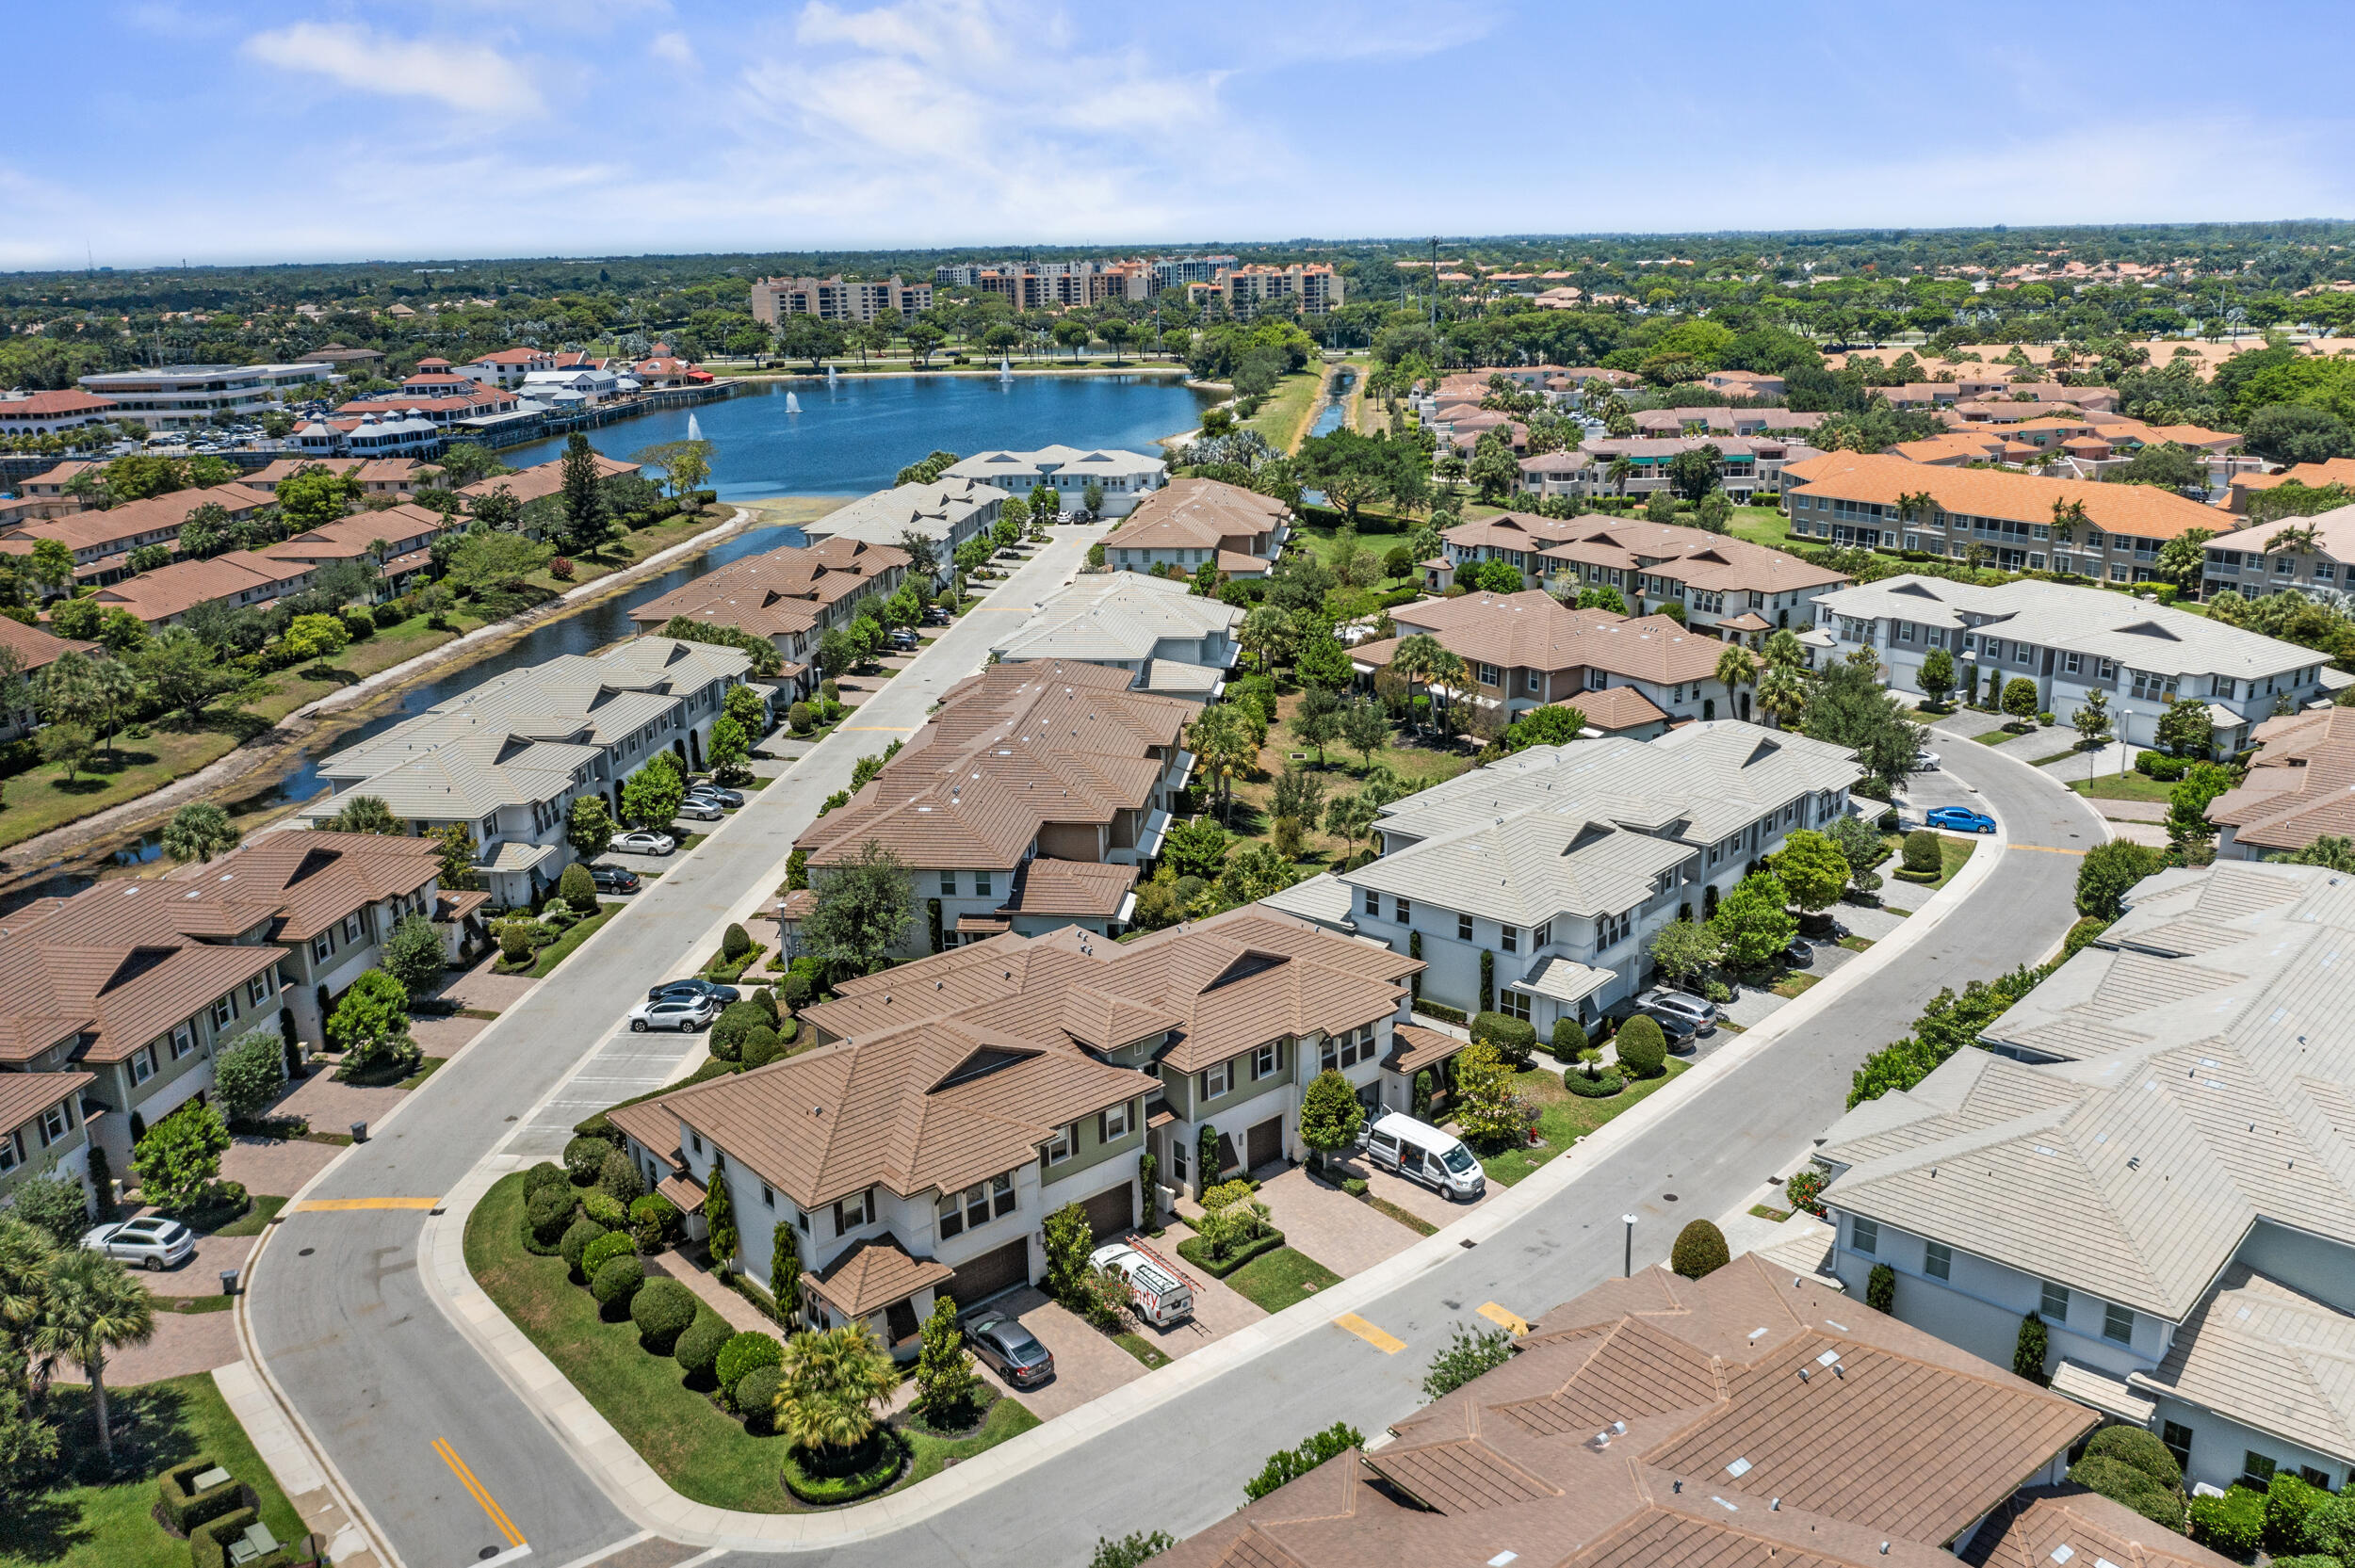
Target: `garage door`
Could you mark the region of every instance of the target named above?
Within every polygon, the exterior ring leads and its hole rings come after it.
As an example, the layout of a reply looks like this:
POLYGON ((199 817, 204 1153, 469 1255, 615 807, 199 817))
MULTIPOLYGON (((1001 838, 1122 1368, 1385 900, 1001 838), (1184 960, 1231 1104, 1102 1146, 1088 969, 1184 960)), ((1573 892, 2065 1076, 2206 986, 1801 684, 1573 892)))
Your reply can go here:
POLYGON ((1129 1228, 1133 1222, 1133 1186, 1126 1181, 1081 1201, 1081 1205, 1090 1224, 1093 1235, 1099 1241, 1129 1228))
POLYGON ((1249 1168, 1254 1170, 1281 1158, 1282 1147, 1282 1120, 1280 1114, 1248 1129, 1246 1136, 1247 1162, 1249 1168))
POLYGON ((955 1271, 948 1287, 961 1312, 1001 1291, 1029 1283, 1029 1250, 1027 1240, 1017 1240, 974 1258, 955 1271))

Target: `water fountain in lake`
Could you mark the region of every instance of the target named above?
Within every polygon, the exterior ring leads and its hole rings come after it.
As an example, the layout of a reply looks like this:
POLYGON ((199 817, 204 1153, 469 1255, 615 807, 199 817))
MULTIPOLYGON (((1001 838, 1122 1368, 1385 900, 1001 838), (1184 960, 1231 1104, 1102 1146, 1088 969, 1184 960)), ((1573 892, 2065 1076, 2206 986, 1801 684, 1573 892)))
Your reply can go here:
POLYGON ((788 391, 786 396, 786 412, 789 414, 796 414, 802 412, 796 396, 788 391))
POLYGON ((835 365, 830 363, 827 366, 827 384, 830 391, 836 387, 837 378, 835 365))
POLYGON ((1001 355, 999 377, 1001 383, 1011 383, 1014 379, 1008 359, 1001 355))
POLYGON ((687 425, 686 439, 691 442, 699 442, 704 439, 695 414, 690 412, 688 417, 687 425))

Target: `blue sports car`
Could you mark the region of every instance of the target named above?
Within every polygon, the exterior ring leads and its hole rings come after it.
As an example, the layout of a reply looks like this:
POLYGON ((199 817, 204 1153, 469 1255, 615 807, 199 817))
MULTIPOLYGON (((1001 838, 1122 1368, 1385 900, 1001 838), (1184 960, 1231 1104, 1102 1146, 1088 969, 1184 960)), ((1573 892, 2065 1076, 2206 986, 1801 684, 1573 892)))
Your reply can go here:
POLYGON ((1925 820, 1928 827, 1977 833, 1993 833, 1998 826, 1991 816, 1966 807, 1947 806, 1933 809, 1926 813, 1925 820))

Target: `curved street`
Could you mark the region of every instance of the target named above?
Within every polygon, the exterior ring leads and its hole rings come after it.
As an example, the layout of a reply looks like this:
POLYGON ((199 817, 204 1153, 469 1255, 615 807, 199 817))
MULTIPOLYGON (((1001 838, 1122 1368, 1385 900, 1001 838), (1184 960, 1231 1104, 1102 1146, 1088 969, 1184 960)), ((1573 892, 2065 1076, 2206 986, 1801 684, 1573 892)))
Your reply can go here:
MULTIPOLYGON (((1916 781, 1914 807, 1976 800, 2005 824, 1991 869, 1972 868, 1884 957, 1745 1047, 1739 1036, 1653 1116, 1629 1113, 1630 1136, 1604 1135, 1554 1193, 1454 1246, 1421 1252, 1425 1265, 1351 1307, 1404 1347, 1391 1354, 1329 1322, 1330 1303, 1302 1303, 1254 1357, 1230 1359, 1208 1376, 1133 1383, 1113 1415, 1076 1413, 926 1485, 957 1484, 955 1506, 863 1541, 854 1510, 821 1557, 830 1565, 1009 1564, 1009 1568, 1078 1568, 1099 1537, 1158 1528, 1180 1536, 1232 1510, 1269 1453, 1339 1419, 1372 1435, 1421 1401, 1418 1384, 1453 1326, 1492 1301, 1530 1317, 1620 1269, 1623 1212, 1636 1214, 1635 1263, 1660 1260, 1683 1220, 1721 1215, 1795 1160, 1841 1109, 1855 1064, 1903 1032, 1936 990, 2044 960, 2069 929, 2077 857, 2106 836, 2099 816, 2044 775, 1967 742, 1950 743, 1942 771, 1916 781)), ((541 1561, 562 1566, 610 1560, 614 1568, 786 1560, 656 1540, 573 1457, 582 1434, 559 1432, 459 1335, 420 1278, 418 1209, 345 1207, 290 1213, 257 1253, 240 1317, 247 1343, 386 1544, 412 1568, 470 1563, 512 1547, 434 1446, 458 1454, 541 1561)), ((647 985, 697 962, 725 921, 755 906, 774 887, 790 843, 863 752, 881 749, 888 734, 842 732, 823 744, 644 893, 566 964, 561 985, 542 985, 419 1089, 375 1140, 354 1147, 300 1196, 307 1201, 440 1198, 494 1151, 535 1156, 589 1105, 639 1091, 569 1079, 647 985)), ((855 716, 861 725, 914 728, 936 695, 983 660, 999 613, 992 605, 968 615, 855 716)), ((1070 574, 1094 530, 1066 530, 993 599, 1018 607, 1070 574)))

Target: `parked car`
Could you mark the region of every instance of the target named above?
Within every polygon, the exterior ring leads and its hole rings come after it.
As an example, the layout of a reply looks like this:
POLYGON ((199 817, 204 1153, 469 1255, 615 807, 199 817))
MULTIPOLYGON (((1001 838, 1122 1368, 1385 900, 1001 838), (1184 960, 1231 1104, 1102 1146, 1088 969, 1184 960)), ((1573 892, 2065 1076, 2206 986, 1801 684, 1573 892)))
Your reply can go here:
POLYGON ((906 628, 898 628, 891 633, 890 639, 893 649, 902 651, 911 651, 917 647, 918 639, 913 630, 906 628))
POLYGON ((1985 814, 1967 807, 1946 806, 1932 809, 1925 815, 1927 827, 1976 833, 1993 833, 1997 827, 1995 819, 1985 814))
POLYGON ((1089 1255, 1091 1268, 1111 1269, 1129 1286, 1132 1306, 1141 1318, 1157 1326, 1168 1326, 1193 1314, 1194 1297, 1190 1285, 1174 1266, 1139 1243, 1114 1242, 1097 1248, 1089 1255))
POLYGON ((1673 1019, 1681 1022, 1691 1032, 1705 1033, 1713 1030, 1717 1022, 1717 1009, 1714 1003, 1690 994, 1663 988, 1653 988, 1639 994, 1635 999, 1636 1009, 1659 1020, 1673 1019))
POLYGON ((593 881, 597 893, 630 894, 638 892, 642 884, 642 880, 635 872, 625 867, 597 865, 590 868, 593 881))
POLYGON ((1913 768, 1915 772, 1920 773, 1933 772, 1938 768, 1940 760, 1937 752, 1925 751, 1913 752, 1913 768))
POLYGON ((706 796, 690 794, 683 798, 675 815, 690 820, 718 820, 725 815, 717 801, 706 796))
POLYGON ((721 1004, 708 996, 682 993, 665 995, 639 1006, 626 1016, 632 1032, 667 1029, 684 1032, 697 1032, 709 1026, 721 1010, 721 1004))
POLYGON ((1815 956, 1815 946, 1804 938, 1795 936, 1786 946, 1782 955, 1785 962, 1793 967, 1805 968, 1811 964, 1815 956))
POLYGON ((736 987, 707 980, 698 975, 666 981, 650 988, 648 998, 650 1002, 673 995, 690 995, 710 997, 723 1007, 741 1000, 741 994, 736 987))
POLYGON ((977 1356, 1014 1387, 1024 1388, 1042 1383, 1055 1375, 1052 1354, 1016 1320, 999 1313, 983 1313, 966 1324, 966 1334, 977 1356))
POLYGON ((724 808, 732 809, 742 807, 747 798, 739 791, 714 784, 698 783, 687 791, 688 798, 710 800, 724 808))
POLYGON ((668 834, 651 831, 633 831, 619 834, 611 842, 610 849, 617 852, 666 856, 674 850, 677 842, 668 834))
POLYGON ((157 1271, 179 1265, 193 1255, 197 1238, 189 1229, 176 1221, 154 1216, 98 1226, 86 1234, 81 1245, 118 1261, 157 1271))
POLYGON ((1444 1199, 1475 1201, 1485 1194, 1486 1172, 1458 1139, 1404 1113, 1391 1112, 1370 1123, 1361 1134, 1361 1145, 1372 1163, 1435 1188, 1444 1199))
POLYGON ((922 618, 923 624, 943 626, 950 624, 951 617, 947 610, 936 606, 925 607, 922 618))

